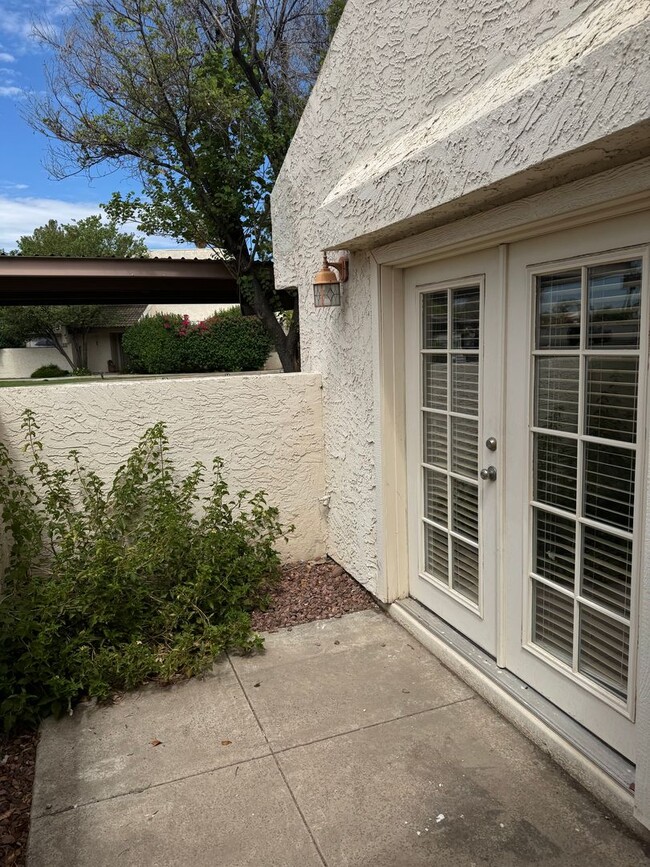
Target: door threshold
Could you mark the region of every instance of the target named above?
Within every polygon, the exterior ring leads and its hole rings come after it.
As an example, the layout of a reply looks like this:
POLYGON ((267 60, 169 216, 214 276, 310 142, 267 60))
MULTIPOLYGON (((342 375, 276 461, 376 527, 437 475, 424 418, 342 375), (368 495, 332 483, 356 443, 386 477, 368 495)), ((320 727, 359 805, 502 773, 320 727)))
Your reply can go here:
POLYGON ((635 766, 510 672, 497 666, 495 660, 413 598, 405 598, 388 605, 388 613, 403 626, 449 668, 460 677, 593 794, 606 804, 615 814, 634 830, 646 832, 633 817, 633 801, 635 766))

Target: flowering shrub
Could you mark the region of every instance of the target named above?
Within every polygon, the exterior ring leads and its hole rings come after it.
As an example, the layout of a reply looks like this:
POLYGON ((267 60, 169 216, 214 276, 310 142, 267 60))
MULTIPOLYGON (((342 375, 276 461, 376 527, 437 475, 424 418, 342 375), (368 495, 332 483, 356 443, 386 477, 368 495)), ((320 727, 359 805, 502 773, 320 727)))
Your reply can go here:
POLYGON ((268 505, 262 492, 229 494, 220 458, 214 459, 208 493, 202 493, 205 468, 198 462, 186 478, 177 481, 163 424, 158 423, 145 433, 108 488, 93 471, 83 467, 76 451, 70 452, 68 468, 51 469, 44 458, 34 415, 27 409, 22 420, 29 466, 24 474, 15 467, 6 447, 0 443, 0 503, 4 537, 10 540, 9 565, 0 584, 0 716, 7 731, 19 724, 35 725, 46 715, 66 712, 82 695, 104 699, 152 679, 165 681, 206 671, 218 654, 230 647, 248 650, 261 645, 261 639, 251 631, 250 608, 264 604, 266 591, 279 577, 279 558, 274 544, 291 530, 280 525, 277 509, 268 505))
POLYGON ((213 315, 200 323, 191 323, 188 316, 160 314, 142 319, 123 334, 123 345, 132 372, 155 373, 230 371, 254 370, 262 368, 271 350, 270 338, 260 321, 253 317, 244 317, 237 307, 213 315))

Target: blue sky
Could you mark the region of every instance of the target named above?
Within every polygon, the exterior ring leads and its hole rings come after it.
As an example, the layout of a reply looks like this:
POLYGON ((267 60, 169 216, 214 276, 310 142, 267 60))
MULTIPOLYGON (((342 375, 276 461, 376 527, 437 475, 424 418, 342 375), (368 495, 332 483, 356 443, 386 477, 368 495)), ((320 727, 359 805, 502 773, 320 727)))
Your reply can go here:
MULTIPOLYGON (((0 0, 0 249, 13 249, 18 238, 51 219, 66 222, 100 212, 99 204, 108 200, 114 191, 139 190, 126 173, 115 173, 91 180, 82 175, 59 181, 49 177, 45 165, 47 154, 47 139, 33 131, 21 115, 25 107, 25 94, 31 91, 42 91, 44 86, 43 65, 46 55, 34 32, 34 23, 46 21, 49 26, 59 27, 63 23, 70 4, 67 0, 0 0)), ((173 247, 176 242, 163 238, 147 238, 147 244, 153 248, 173 247)))

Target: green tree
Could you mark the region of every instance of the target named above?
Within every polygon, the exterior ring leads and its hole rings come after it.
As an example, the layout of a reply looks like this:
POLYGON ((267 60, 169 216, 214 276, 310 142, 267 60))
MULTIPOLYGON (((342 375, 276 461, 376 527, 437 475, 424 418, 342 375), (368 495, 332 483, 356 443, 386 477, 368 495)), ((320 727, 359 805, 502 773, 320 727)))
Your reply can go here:
POLYGON ((98 214, 66 224, 60 224, 55 220, 50 220, 43 226, 37 228, 29 235, 22 236, 19 240, 14 255, 29 256, 63 256, 88 258, 97 257, 108 257, 127 258, 148 256, 148 252, 145 242, 130 233, 119 231, 114 221, 104 222, 98 214))
POLYGON ((11 346, 24 346, 25 342, 31 339, 44 337, 49 339, 54 346, 73 369, 88 368, 87 336, 91 328, 102 326, 106 320, 106 308, 99 305, 75 305, 73 306, 9 306, 0 308, 0 345, 11 346), (63 338, 64 331, 69 333, 71 353, 67 351, 63 338))
MULTIPOLYGON (((90 330, 107 322, 106 306, 99 305, 74 305, 70 306, 13 306, 0 308, 0 346, 21 346, 28 340, 41 337, 48 337, 73 369, 88 368, 87 336, 90 330), (71 338, 71 352, 67 351, 62 338, 65 330, 71 338)), ((107 257, 129 258, 148 255, 146 245, 132 234, 119 231, 114 221, 104 223, 99 215, 60 225, 55 219, 35 229, 32 234, 20 237, 16 248, 10 255, 34 256, 107 257)))
POLYGON ((328 43, 341 3, 328 16, 331 0, 76 0, 68 25, 60 36, 47 29, 42 35, 54 58, 49 74, 48 96, 32 103, 31 124, 53 140, 51 169, 57 177, 107 164, 130 169, 141 183, 142 195, 114 195, 106 211, 118 221, 135 220, 147 234, 165 234, 184 241, 204 243, 224 253, 245 297, 270 333, 285 370, 299 370, 298 299, 286 334, 277 318, 278 303, 268 263, 271 257, 270 194, 328 43))

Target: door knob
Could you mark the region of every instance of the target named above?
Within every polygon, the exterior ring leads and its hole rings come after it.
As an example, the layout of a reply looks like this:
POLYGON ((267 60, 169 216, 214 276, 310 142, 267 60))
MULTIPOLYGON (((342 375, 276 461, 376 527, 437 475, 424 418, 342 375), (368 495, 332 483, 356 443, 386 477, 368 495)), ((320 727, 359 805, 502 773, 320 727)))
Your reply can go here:
POLYGON ((491 465, 491 466, 481 469, 479 474, 482 480, 487 480, 494 481, 497 477, 497 471, 495 467, 491 465))
POLYGON ((490 437, 486 440, 485 444, 487 448, 491 451, 495 451, 497 448, 497 441, 495 437, 490 437))

